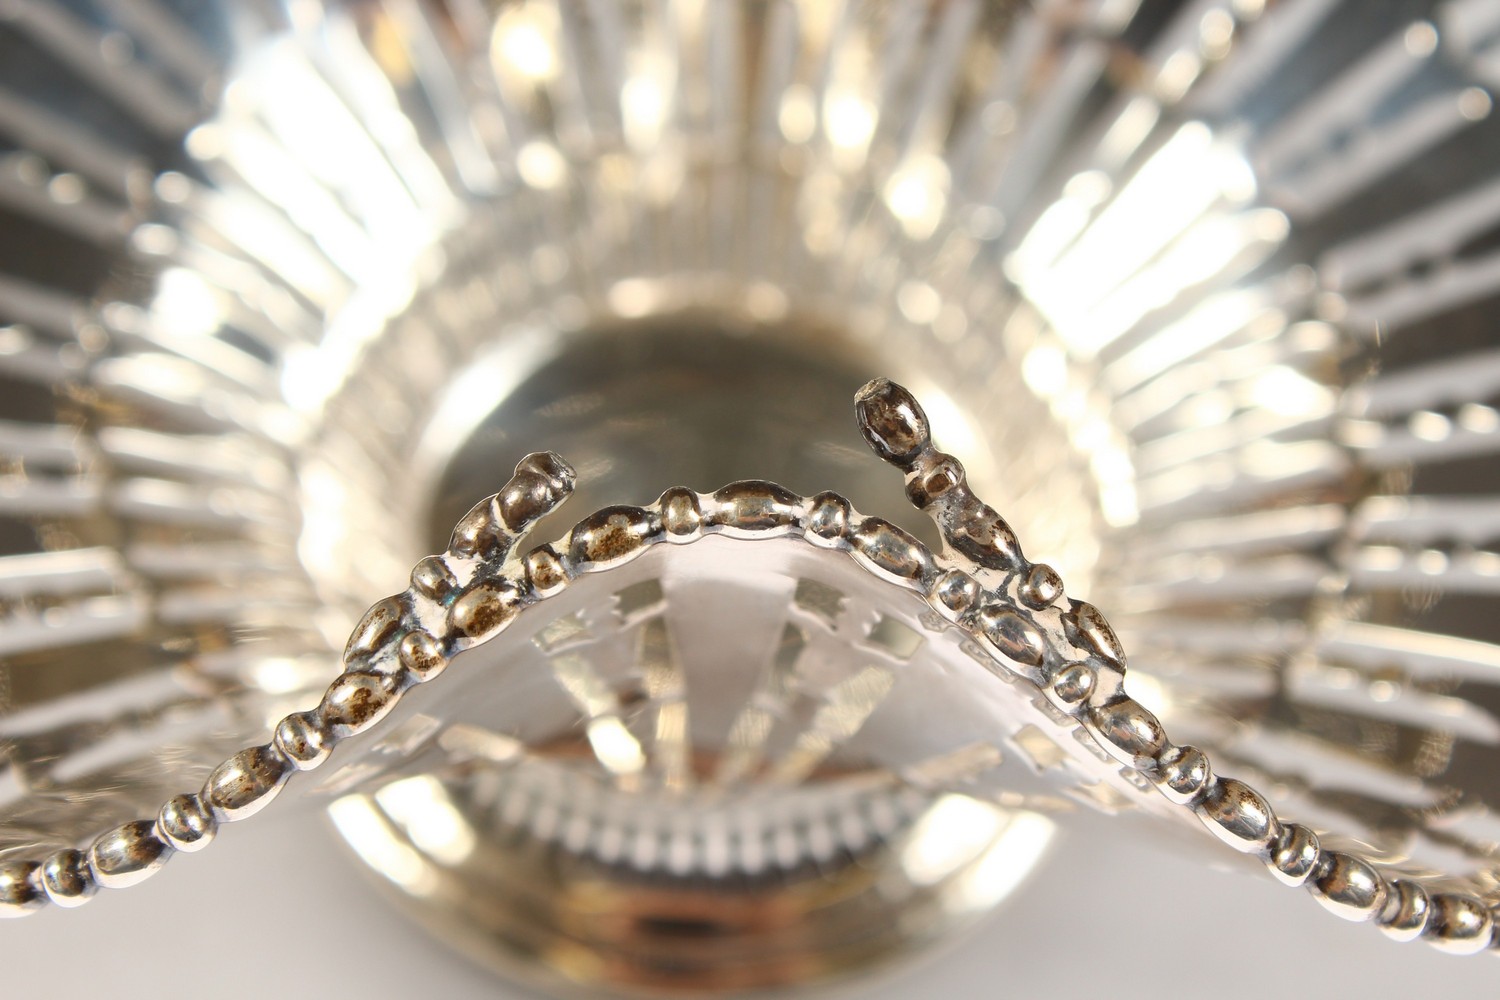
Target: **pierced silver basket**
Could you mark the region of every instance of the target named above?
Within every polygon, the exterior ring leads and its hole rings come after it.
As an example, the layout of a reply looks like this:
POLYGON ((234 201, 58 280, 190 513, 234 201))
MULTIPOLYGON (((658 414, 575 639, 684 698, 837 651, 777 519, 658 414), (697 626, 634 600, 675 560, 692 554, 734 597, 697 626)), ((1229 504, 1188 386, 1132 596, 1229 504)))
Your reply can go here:
POLYGON ((827 982, 953 935, 1006 899, 1080 809, 1110 813, 1127 836, 1178 836, 1184 849, 1264 868, 1341 915, 1463 955, 1492 949, 1500 840, 1497 801, 1500 343, 1489 322, 1500 283, 1500 142, 1489 89, 1500 83, 1500 9, 1485 0, 1101 0, 842 2, 388 0, 197 5, 175 0, 0 0, 0 914, 71 905, 138 881, 281 794, 328 808, 340 835, 409 909, 459 945, 550 991, 723 993, 827 982))

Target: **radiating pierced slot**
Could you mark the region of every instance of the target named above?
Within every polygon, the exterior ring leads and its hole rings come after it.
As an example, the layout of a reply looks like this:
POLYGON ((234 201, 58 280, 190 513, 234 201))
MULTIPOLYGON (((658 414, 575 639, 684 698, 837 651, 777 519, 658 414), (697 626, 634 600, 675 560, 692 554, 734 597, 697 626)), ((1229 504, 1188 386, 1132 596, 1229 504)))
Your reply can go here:
POLYGON ((788 622, 783 628, 774 653, 751 696, 739 713, 731 727, 715 779, 716 784, 726 786, 752 775, 759 767, 764 757, 766 744, 778 719, 783 718, 794 692, 797 663, 807 645, 807 636, 801 629, 788 622))
POLYGON ((554 619, 533 637, 532 642, 538 649, 546 653, 551 653, 573 645, 585 642, 591 637, 591 633, 581 611, 554 619))
POLYGON ((1123 793, 1104 781, 1080 784, 1063 790, 1063 794, 1090 807, 1104 812, 1109 815, 1116 815, 1136 808, 1135 804, 1123 793))
POLYGON ((904 661, 910 659, 922 645, 924 641, 922 635, 896 619, 882 615, 873 626, 868 634, 867 638, 870 643, 887 651, 896 658, 904 661))
POLYGON ((659 608, 665 603, 665 597, 660 580, 651 579, 642 581, 623 588, 615 593, 615 610, 622 621, 629 622, 637 619, 645 613, 659 608))
POLYGON ((793 598, 797 606, 825 620, 831 625, 835 624, 843 611, 846 598, 844 594, 835 588, 811 579, 801 578, 797 582, 793 598))
POLYGON ((1034 725, 1027 724, 1011 737, 1011 742, 1038 773, 1059 765, 1068 759, 1068 753, 1052 739, 1034 725))

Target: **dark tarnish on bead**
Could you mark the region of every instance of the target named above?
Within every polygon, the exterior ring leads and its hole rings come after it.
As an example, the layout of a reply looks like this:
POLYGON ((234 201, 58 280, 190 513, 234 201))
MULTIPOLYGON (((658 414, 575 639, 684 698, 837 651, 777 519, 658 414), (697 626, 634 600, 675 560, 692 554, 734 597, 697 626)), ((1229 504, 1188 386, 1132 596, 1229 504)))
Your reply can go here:
POLYGON ((568 571, 561 558, 551 545, 542 545, 529 552, 524 561, 524 568, 527 580, 533 592, 539 597, 551 596, 564 588, 569 582, 568 571))
POLYGON ((1008 572, 1020 568, 1024 562, 1017 537, 1006 521, 991 507, 977 502, 960 507, 955 505, 949 510, 940 512, 939 525, 944 531, 946 541, 953 550, 984 567, 1008 572))
POLYGON ((1072 613, 1069 617, 1076 628, 1083 646, 1113 665, 1122 668, 1126 665, 1125 652, 1115 633, 1102 614, 1093 605, 1083 602, 1074 601, 1072 613))
POLYGON ((354 630, 345 648, 344 657, 345 661, 372 654, 390 640, 399 629, 402 619, 407 610, 400 598, 392 597, 379 601, 369 609, 354 630))
POLYGON ((1058 573, 1049 565, 1038 563, 1031 566, 1020 589, 1020 595, 1024 603, 1034 609, 1040 609, 1053 603, 1063 595, 1063 583, 1058 573))
POLYGON ((1037 667, 1043 663, 1045 654, 1045 643, 1039 631, 1018 613, 1000 606, 986 608, 980 613, 978 621, 984 635, 1002 655, 1011 660, 1026 666, 1037 667))
POLYGON ((203 798, 213 809, 215 814, 229 820, 236 820, 252 815, 268 804, 277 793, 293 769, 272 744, 240 751, 213 771, 204 786, 203 798))
POLYGON ((153 822, 140 820, 124 824, 98 838, 89 850, 89 863, 96 882, 106 888, 121 888, 137 884, 156 872, 173 852, 173 848, 157 836, 153 822))
POLYGON ((749 480, 726 485, 713 494, 715 510, 708 521, 715 526, 731 525, 740 533, 764 533, 795 527, 804 515, 802 498, 781 486, 767 481, 749 480))
POLYGON ((1426 930, 1432 915, 1432 904, 1429 894, 1421 885, 1409 880, 1399 879, 1391 881, 1386 905, 1377 919, 1381 929, 1388 937, 1398 941, 1410 941, 1421 937, 1426 930))
POLYGON ((1429 942, 1441 950, 1460 955, 1475 954, 1490 948, 1494 930, 1494 921, 1490 911, 1476 900, 1453 894, 1439 894, 1431 897, 1432 914, 1424 935, 1429 942))
POLYGON ((450 542, 450 550, 458 556, 478 556, 487 560, 505 559, 515 541, 543 517, 555 510, 571 495, 576 485, 576 472, 560 456, 551 452, 527 454, 517 465, 513 476, 497 494, 475 505, 456 526, 450 542))
POLYGON ((941 455, 929 464, 925 464, 908 475, 906 489, 909 501, 917 508, 924 510, 967 482, 963 466, 957 459, 948 455, 941 455))
POLYGON ((96 895, 98 886, 89 867, 87 855, 82 851, 68 847, 53 853, 42 863, 39 875, 39 881, 48 898, 57 905, 70 908, 83 905, 96 895))
POLYGON ((23 861, 0 862, 0 917, 22 916, 41 908, 48 900, 47 895, 38 883, 39 867, 35 862, 23 861))
POLYGON ((909 469, 923 450, 930 446, 930 427, 924 411, 910 392, 888 379, 877 378, 864 385, 856 394, 856 413, 861 430, 871 449, 884 460, 904 469, 909 469))
POLYGON ((1236 850, 1248 853, 1259 853, 1267 850, 1279 832, 1279 823, 1266 800, 1242 782, 1231 778, 1221 778, 1206 790, 1197 807, 1200 817, 1209 830, 1236 850))
POLYGON ((1380 913, 1386 901, 1387 889, 1384 881, 1370 864, 1354 856, 1337 852, 1326 853, 1323 867, 1307 886, 1327 909, 1339 916, 1352 921, 1370 920, 1380 913))
POLYGON ((274 741, 279 750, 298 769, 307 770, 316 766, 326 759, 332 748, 332 738, 317 712, 299 712, 288 716, 279 723, 274 734, 274 741))
POLYGON ((433 555, 424 558, 417 563, 411 574, 411 583, 413 588, 424 596, 434 600, 442 601, 457 585, 457 581, 452 572, 440 556, 433 555))
POLYGON ((931 439, 929 422, 922 408, 909 391, 885 378, 868 382, 856 396, 856 417, 862 433, 876 455, 905 472, 908 499, 932 518, 942 534, 946 547, 984 568, 1005 572, 1024 568, 1024 559, 1014 533, 998 513, 984 504, 969 489, 962 464, 955 457, 937 450, 931 439))
POLYGON ((849 502, 840 495, 830 492, 822 492, 813 497, 809 503, 808 530, 813 540, 820 540, 825 543, 836 544, 844 538, 849 529, 852 514, 849 502))
POLYGON ((452 627, 463 635, 476 640, 492 635, 510 622, 519 609, 519 594, 508 582, 487 582, 472 585, 454 601, 449 611, 449 620, 452 627))
POLYGON ((159 812, 156 826, 158 834, 177 850, 191 852, 203 849, 213 840, 217 830, 217 822, 212 811, 199 795, 179 795, 168 801, 159 812))
POLYGON ((931 574, 931 560, 924 547, 914 537, 887 521, 871 517, 864 520, 850 539, 853 550, 860 559, 877 572, 898 582, 909 584, 919 583, 931 574))
POLYGON ((671 540, 689 540, 696 536, 703 526, 703 515, 697 495, 692 491, 678 486, 663 493, 658 502, 660 507, 663 527, 671 540))
POLYGON ((457 555, 466 557, 475 556, 489 560, 503 559, 509 551, 511 540, 505 530, 496 507, 497 497, 491 497, 475 505, 457 524, 451 537, 449 549, 457 555))
POLYGON ((395 694, 391 688, 389 676, 377 673, 353 671, 346 673, 332 683, 319 706, 318 713, 335 738, 339 738, 365 730, 387 714, 395 705, 395 694))
POLYGON ((1123 698, 1108 704, 1095 707, 1089 718, 1101 746, 1116 759, 1137 768, 1149 768, 1166 745, 1165 733, 1161 724, 1153 714, 1132 699, 1123 698))
POLYGON ((1158 759, 1159 788, 1167 798, 1180 804, 1191 804, 1200 797, 1213 781, 1212 769, 1206 754, 1193 746, 1169 747, 1158 759))
POLYGON ((400 662, 420 681, 426 681, 434 677, 446 667, 447 659, 439 642, 431 635, 425 631, 417 630, 408 633, 402 638, 399 649, 400 662))
POLYGON ((529 453, 517 465, 512 479, 505 485, 497 496, 497 506, 504 524, 513 532, 523 532, 542 517, 556 509, 571 495, 576 485, 576 474, 573 468, 554 452, 529 453))
POLYGON ((652 528, 651 515, 643 508, 627 506, 614 506, 604 508, 580 522, 572 529, 569 555, 574 566, 585 571, 604 569, 619 565, 637 556, 648 543, 652 528))

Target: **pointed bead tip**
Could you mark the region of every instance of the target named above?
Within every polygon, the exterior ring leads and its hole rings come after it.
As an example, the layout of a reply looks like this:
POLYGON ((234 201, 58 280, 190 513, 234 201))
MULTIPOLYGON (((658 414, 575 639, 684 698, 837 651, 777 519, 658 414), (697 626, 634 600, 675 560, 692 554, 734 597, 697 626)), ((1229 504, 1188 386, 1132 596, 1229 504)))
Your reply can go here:
POLYGON ((930 444, 930 429, 925 413, 913 395, 905 388, 886 378, 876 378, 865 384, 855 396, 856 416, 863 435, 874 452, 884 460, 907 469, 930 444))

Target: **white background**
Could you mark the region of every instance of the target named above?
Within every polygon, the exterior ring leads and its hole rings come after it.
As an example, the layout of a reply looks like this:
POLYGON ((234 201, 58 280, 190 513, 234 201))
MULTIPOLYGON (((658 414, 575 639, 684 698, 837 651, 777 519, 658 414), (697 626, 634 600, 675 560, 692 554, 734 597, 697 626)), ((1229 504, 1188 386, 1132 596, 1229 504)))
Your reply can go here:
MULTIPOLYGON (((1222 1000, 1285 998, 1489 997, 1500 995, 1500 961, 1493 957, 1454 958, 1421 945, 1391 943, 1372 927, 1345 923, 1327 913, 1302 891, 1281 886, 1268 877, 1217 871, 1139 839, 1140 826, 1122 830, 1101 819, 1067 832, 1041 871, 979 932, 914 966, 840 992, 848 996, 886 1000, 921 998, 1198 998, 1222 1000)), ((260 998, 279 996, 355 997, 518 998, 530 996, 457 957, 401 916, 347 859, 316 809, 273 809, 249 822, 227 828, 205 853, 178 856, 151 880, 129 890, 106 892, 80 910, 49 909, 21 920, 0 922, 0 996, 23 998, 163 997, 260 998)))

